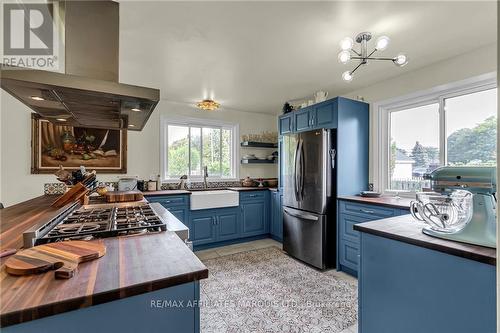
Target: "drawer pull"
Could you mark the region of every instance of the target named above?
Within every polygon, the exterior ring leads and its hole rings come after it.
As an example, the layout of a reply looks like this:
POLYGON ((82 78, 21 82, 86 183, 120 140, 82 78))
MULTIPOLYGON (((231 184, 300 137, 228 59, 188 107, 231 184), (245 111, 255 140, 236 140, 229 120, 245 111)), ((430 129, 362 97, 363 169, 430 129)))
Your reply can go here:
POLYGON ((248 196, 252 197, 256 197, 258 195, 254 194, 252 194, 248 196))
POLYGON ((360 210, 361 212, 369 214, 374 214, 375 212, 373 210, 361 209, 360 210))
POLYGON ((172 201, 169 200, 165 201, 165 203, 172 203, 170 202, 172 201))

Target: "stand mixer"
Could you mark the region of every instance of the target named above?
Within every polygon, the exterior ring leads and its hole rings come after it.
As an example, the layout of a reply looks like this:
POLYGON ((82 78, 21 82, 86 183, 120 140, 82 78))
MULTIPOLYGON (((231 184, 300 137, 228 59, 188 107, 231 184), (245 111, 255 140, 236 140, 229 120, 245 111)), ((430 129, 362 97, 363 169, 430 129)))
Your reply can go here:
MULTIPOLYGON (((411 202, 411 213, 418 220, 428 223, 429 225, 423 228, 422 232, 428 235, 454 241, 489 247, 496 248, 496 168, 492 167, 441 167, 424 176, 430 183, 431 190, 435 192, 429 198, 437 203, 423 203, 422 200, 411 202), (462 205, 463 201, 458 204, 454 202, 457 192, 461 198, 465 198, 464 193, 468 196, 470 204, 462 205), (456 220, 459 215, 463 221, 460 225, 451 228, 452 220, 452 215, 456 220), (442 228, 432 221, 429 219, 437 217, 437 221, 442 223, 442 228), (454 211, 455 215, 448 213, 454 211), (447 205, 444 210, 440 209, 447 205), (473 200, 470 202, 471 195, 473 200)), ((425 191, 420 195, 429 196, 425 191)))

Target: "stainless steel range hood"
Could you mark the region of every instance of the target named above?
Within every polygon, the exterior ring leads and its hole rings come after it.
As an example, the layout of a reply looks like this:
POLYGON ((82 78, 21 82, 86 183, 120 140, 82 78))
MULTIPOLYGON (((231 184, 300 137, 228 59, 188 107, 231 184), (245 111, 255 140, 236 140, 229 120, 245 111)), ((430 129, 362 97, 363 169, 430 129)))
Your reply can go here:
POLYGON ((39 70, 15 68, 1 65, 1 87, 44 118, 56 123, 95 128, 142 130, 160 98, 160 91, 156 89, 118 83, 119 33, 119 4, 111 1, 62 1, 53 3, 58 9, 54 19, 61 20, 60 26, 64 27, 64 73, 39 70))

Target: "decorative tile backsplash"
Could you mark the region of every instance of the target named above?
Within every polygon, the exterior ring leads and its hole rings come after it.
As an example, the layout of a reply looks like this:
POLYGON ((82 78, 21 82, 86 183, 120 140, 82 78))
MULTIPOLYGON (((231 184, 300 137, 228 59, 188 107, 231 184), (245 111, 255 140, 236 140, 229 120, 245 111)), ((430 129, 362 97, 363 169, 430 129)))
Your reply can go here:
MULTIPOLYGON (((62 194, 66 192, 67 186, 62 183, 45 183, 44 186, 44 195, 58 194, 62 194)), ((236 187, 241 186, 241 181, 220 181, 218 182, 208 182, 208 188, 217 188, 236 187)), ((178 183, 162 183, 161 190, 177 189, 178 183)), ((199 189, 203 188, 203 182, 190 182, 187 186, 188 189, 199 189)), ((113 186, 116 190, 119 184, 116 182, 103 182, 107 186, 113 186)))
POLYGON ((47 183, 45 184, 44 185, 44 193, 45 195, 52 194, 62 194, 66 192, 66 185, 63 183, 47 183))

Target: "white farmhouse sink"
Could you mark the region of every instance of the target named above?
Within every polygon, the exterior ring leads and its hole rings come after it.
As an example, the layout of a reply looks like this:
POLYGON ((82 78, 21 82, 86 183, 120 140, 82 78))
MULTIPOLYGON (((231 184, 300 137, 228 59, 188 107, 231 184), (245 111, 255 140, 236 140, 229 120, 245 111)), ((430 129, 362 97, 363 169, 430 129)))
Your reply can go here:
POLYGON ((190 202, 191 202, 190 206, 191 210, 195 210, 215 208, 228 207, 233 207, 239 205, 239 193, 235 191, 227 190, 213 190, 211 191, 200 191, 192 192, 190 202))

